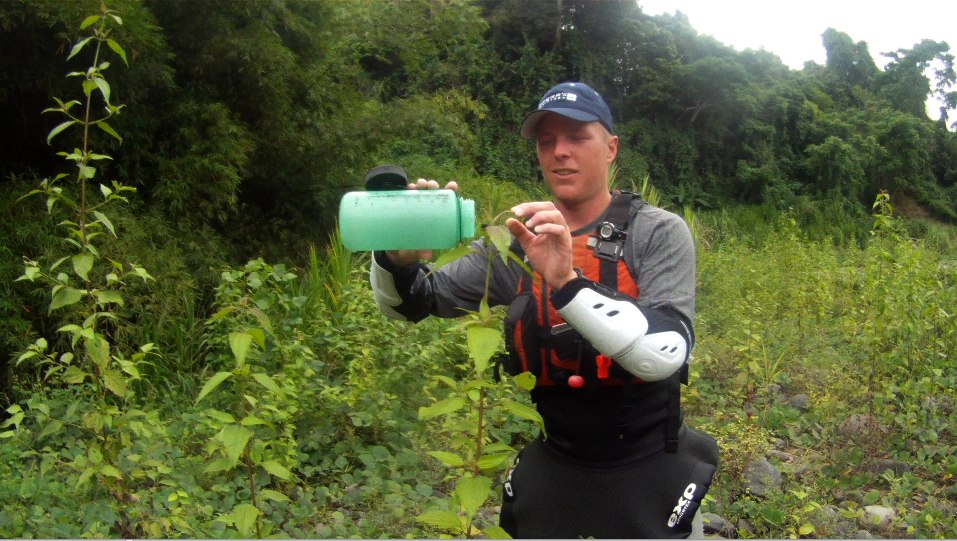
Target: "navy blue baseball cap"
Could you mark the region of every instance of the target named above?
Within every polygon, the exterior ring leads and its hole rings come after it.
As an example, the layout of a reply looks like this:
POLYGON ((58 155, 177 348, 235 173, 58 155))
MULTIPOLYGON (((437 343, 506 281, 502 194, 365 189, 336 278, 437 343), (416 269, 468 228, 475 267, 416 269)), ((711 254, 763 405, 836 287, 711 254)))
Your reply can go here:
POLYGON ((610 133, 614 134, 612 116, 609 108, 599 93, 584 83, 578 82, 566 82, 555 86, 547 92, 539 103, 537 109, 525 117, 520 132, 523 137, 530 137, 536 134, 537 124, 546 113, 550 112, 562 115, 583 122, 591 122, 596 121, 602 124, 610 133))

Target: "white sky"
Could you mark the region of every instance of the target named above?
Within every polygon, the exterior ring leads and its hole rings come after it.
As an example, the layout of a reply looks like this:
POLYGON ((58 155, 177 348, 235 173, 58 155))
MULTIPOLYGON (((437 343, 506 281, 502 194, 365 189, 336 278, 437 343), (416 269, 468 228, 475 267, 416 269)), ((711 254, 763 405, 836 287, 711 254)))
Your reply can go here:
MULTIPOLYGON (((908 2, 845 0, 804 0, 800 2, 779 2, 771 0, 637 0, 644 13, 652 15, 680 11, 688 16, 691 24, 699 34, 708 34, 739 51, 763 47, 777 55, 792 69, 801 69, 805 60, 813 60, 823 65, 826 58, 820 35, 829 27, 848 34, 854 42, 866 41, 878 67, 882 68, 888 60, 879 53, 910 47, 924 39, 945 41, 951 46, 950 53, 957 56, 957 0, 912 0, 908 2)), ((939 119, 939 103, 930 100, 928 110, 930 118, 939 119)))

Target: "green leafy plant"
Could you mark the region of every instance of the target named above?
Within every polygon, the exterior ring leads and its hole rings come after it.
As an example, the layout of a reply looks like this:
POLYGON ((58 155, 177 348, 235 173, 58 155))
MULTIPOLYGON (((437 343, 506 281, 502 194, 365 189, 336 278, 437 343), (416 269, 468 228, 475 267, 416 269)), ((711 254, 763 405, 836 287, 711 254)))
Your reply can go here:
MULTIPOLYGON (((100 14, 88 16, 79 27, 93 32, 75 44, 67 60, 96 44, 91 65, 84 71, 71 72, 66 76, 80 78, 85 101, 54 99, 58 106, 43 112, 64 115, 67 119, 50 131, 47 142, 71 127, 82 127, 79 149, 57 153, 77 167, 76 197, 73 188, 59 185, 69 175, 63 174, 42 181, 39 188, 23 197, 44 194, 48 211, 52 213, 65 206, 69 216, 61 222, 67 233, 63 240, 73 251, 48 265, 28 260, 20 280, 49 284, 51 296, 48 313, 59 312, 67 323, 56 329, 69 337, 70 352, 51 352, 46 338, 39 338, 18 359, 18 364, 30 360, 46 367, 44 379, 75 387, 79 400, 59 418, 52 416, 50 406, 34 398, 30 407, 39 428, 38 441, 55 434, 67 426, 78 426, 92 437, 82 454, 62 461, 79 473, 78 487, 95 480, 94 495, 103 487, 113 496, 112 502, 119 510, 118 532, 125 536, 135 535, 138 525, 128 511, 138 483, 151 474, 151 466, 121 458, 121 452, 130 448, 134 441, 147 441, 163 433, 163 423, 158 417, 138 408, 132 384, 141 378, 148 354, 155 353, 153 344, 145 344, 128 356, 114 346, 110 331, 122 323, 115 309, 124 305, 122 289, 128 279, 155 280, 141 265, 113 261, 99 250, 99 237, 107 233, 117 236, 115 227, 103 210, 116 201, 128 202, 124 194, 136 190, 113 180, 110 186, 98 184, 100 201, 94 202, 91 188, 98 170, 95 164, 112 158, 90 149, 90 128, 96 127, 123 142, 107 121, 124 108, 111 102, 111 88, 104 75, 111 63, 100 60, 104 45, 126 62, 126 53, 111 36, 113 26, 123 24, 116 12, 101 4, 100 14), (79 412, 79 423, 71 420, 79 412), (103 108, 96 104, 102 98, 103 108), (73 111, 80 104, 79 113, 73 111)), ((22 421, 22 410, 13 418, 22 421)))
MULTIPOLYGON (((502 441, 490 441, 488 426, 494 411, 498 410, 536 423, 543 429, 542 419, 536 410, 514 399, 512 395, 520 389, 531 390, 535 385, 534 376, 528 373, 521 374, 508 383, 504 377, 496 383, 489 380, 492 360, 503 344, 500 318, 494 316, 488 305, 488 291, 494 257, 501 257, 504 263, 514 262, 534 276, 528 266, 509 250, 511 235, 506 227, 495 223, 509 214, 507 210, 497 216, 481 232, 488 250, 486 282, 486 293, 477 312, 470 313, 458 328, 465 328, 470 359, 469 380, 461 383, 446 377, 437 377, 451 389, 447 397, 419 410, 419 419, 425 420, 448 415, 467 409, 466 420, 454 426, 453 446, 460 452, 433 451, 428 454, 461 472, 447 510, 427 511, 416 520, 434 527, 471 538, 479 533, 495 537, 507 537, 506 532, 496 525, 481 532, 473 527, 474 515, 491 495, 492 479, 488 476, 506 468, 515 449, 502 441)), ((475 251, 467 244, 441 255, 433 267, 433 271, 448 263, 475 251)))

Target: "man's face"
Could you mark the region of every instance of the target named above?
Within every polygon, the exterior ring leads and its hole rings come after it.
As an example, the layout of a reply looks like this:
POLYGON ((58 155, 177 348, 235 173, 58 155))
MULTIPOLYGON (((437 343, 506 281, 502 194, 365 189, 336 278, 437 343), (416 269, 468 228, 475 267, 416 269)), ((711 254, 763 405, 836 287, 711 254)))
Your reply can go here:
POLYGON ((598 122, 582 122, 554 113, 548 113, 539 122, 537 128, 537 145, 539 161, 545 177, 557 200, 570 205, 580 204, 608 190, 608 166, 617 156, 618 138, 609 134, 598 122))

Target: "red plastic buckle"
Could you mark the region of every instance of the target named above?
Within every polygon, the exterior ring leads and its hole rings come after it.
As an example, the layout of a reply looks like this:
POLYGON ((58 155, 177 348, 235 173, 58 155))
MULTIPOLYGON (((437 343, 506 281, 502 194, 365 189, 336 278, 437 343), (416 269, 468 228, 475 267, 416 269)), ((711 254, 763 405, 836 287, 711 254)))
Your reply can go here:
POLYGON ((603 354, 599 354, 596 359, 598 368, 598 379, 607 379, 609 376, 609 370, 612 364, 613 360, 603 354))

